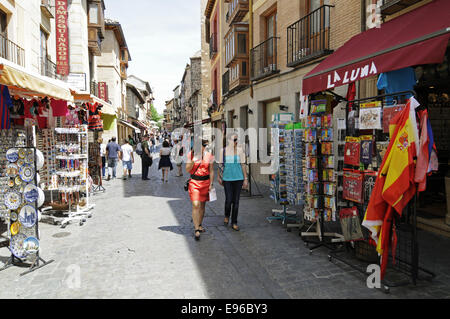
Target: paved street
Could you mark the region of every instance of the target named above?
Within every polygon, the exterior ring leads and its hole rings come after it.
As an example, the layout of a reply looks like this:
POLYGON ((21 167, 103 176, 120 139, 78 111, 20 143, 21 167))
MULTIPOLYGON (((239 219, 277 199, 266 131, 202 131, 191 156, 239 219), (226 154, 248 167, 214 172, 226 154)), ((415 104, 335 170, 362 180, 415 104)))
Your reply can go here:
MULTIPOLYGON (((430 283, 425 281, 413 286, 391 289, 389 296, 378 290, 367 289, 363 275, 338 262, 330 263, 327 259, 328 250, 322 247, 311 255, 295 231, 288 233, 278 222, 268 223, 264 218, 271 215, 271 209, 276 207, 270 199, 243 199, 241 203, 240 232, 235 232, 223 226, 222 219, 223 193, 218 186, 219 201, 208 204, 204 225, 207 230, 199 242, 194 241, 190 205, 187 194, 183 189, 184 178, 176 178, 173 170, 168 184, 163 184, 156 169, 157 159, 151 170, 151 181, 141 181, 137 168, 132 180, 123 181, 119 179, 105 183, 108 192, 94 196, 96 206, 93 217, 83 227, 73 223, 65 229, 41 223, 41 236, 42 258, 55 259, 53 263, 23 277, 18 276, 24 268, 12 267, 0 273, 1 289, 0 298, 433 298, 450 298, 449 252, 450 245, 448 240, 420 232, 422 243, 422 259, 426 259, 426 266, 437 273, 437 277, 430 283), (78 269, 80 275, 79 288, 73 276, 78 269)), ((5 262, 9 254, 5 247, 0 252, 0 261, 5 262)))

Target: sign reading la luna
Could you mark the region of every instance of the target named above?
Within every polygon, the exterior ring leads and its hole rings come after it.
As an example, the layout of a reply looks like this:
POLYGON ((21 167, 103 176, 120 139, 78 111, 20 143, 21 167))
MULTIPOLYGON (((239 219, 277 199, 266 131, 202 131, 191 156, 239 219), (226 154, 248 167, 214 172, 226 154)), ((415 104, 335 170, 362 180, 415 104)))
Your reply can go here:
POLYGON ((327 82, 327 89, 330 89, 339 86, 351 83, 369 76, 378 74, 377 68, 374 62, 372 62, 367 64, 362 67, 355 68, 350 70, 345 71, 338 72, 340 71, 334 71, 334 74, 329 74, 327 82))

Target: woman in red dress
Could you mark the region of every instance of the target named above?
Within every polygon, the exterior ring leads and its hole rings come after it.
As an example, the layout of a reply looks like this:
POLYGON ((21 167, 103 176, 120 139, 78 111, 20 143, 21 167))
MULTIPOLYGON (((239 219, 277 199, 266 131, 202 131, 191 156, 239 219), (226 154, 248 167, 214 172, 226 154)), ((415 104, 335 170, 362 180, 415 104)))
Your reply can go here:
POLYGON ((192 204, 192 217, 194 225, 195 235, 196 240, 200 240, 200 233, 205 231, 202 225, 203 217, 204 219, 206 201, 209 201, 209 192, 213 186, 214 176, 214 167, 213 169, 214 156, 205 150, 208 144, 208 140, 202 140, 202 149, 201 154, 195 154, 194 150, 193 150, 187 154, 186 171, 191 174, 191 179, 189 183, 189 193, 192 204))

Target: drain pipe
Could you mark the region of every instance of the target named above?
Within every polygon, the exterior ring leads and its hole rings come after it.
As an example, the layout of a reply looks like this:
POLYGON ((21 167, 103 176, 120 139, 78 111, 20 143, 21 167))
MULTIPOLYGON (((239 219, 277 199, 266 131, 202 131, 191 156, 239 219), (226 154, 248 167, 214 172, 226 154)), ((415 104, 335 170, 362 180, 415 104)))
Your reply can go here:
MULTIPOLYGON (((251 50, 253 47, 253 0, 249 0, 249 53, 250 51, 249 58, 249 70, 251 70, 252 63, 252 59, 251 50)), ((253 84, 251 80, 250 83, 250 96, 253 100, 253 84)))

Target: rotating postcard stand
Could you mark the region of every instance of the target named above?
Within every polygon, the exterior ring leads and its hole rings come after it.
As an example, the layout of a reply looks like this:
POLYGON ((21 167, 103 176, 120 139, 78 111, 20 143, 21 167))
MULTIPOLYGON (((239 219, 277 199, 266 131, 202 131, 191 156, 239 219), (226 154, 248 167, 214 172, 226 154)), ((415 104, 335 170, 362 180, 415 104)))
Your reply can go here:
POLYGON ((310 249, 309 253, 312 254, 313 250, 323 247, 327 247, 331 250, 335 249, 334 245, 344 241, 344 236, 340 234, 324 231, 325 211, 330 212, 330 206, 325 207, 325 198, 331 196, 325 191, 324 183, 335 183, 335 176, 334 172, 325 178, 323 170, 329 168, 323 165, 323 157, 334 156, 329 152, 322 153, 322 143, 331 143, 323 140, 323 136, 327 136, 321 131, 332 128, 324 123, 323 123, 321 115, 325 114, 325 107, 322 113, 316 113, 310 116, 312 123, 307 125, 312 132, 305 135, 307 158, 306 162, 314 163, 314 165, 309 164, 307 171, 308 181, 308 187, 307 204, 305 208, 305 215, 309 215, 313 222, 306 232, 301 232, 300 235, 305 242, 305 246, 309 247, 309 244, 314 244, 310 249), (303 237, 317 237, 318 241, 307 240, 303 237), (314 227, 315 231, 309 231, 314 227), (321 137, 319 139, 319 130, 321 137))
POLYGON ((287 227, 287 221, 297 221, 297 212, 288 210, 289 202, 287 197, 286 174, 287 176, 286 169, 284 146, 285 130, 286 125, 293 122, 293 113, 280 113, 274 115, 275 118, 272 124, 271 133, 272 131, 272 150, 273 158, 277 161, 272 161, 270 168, 271 171, 276 173, 270 176, 270 180, 272 197, 278 204, 282 206, 282 209, 272 209, 272 216, 266 218, 270 224, 273 220, 279 220, 287 227))
POLYGON ((87 126, 84 125, 80 128, 56 128, 55 131, 62 139, 71 140, 68 136, 72 136, 76 135, 77 145, 80 148, 78 154, 72 153, 68 153, 64 155, 57 156, 57 159, 65 161, 79 161, 80 165, 79 170, 73 170, 73 166, 70 171, 65 169, 57 172, 58 177, 65 180, 80 177, 82 184, 79 189, 67 185, 59 188, 60 193, 63 193, 65 198, 68 202, 69 207, 68 212, 68 216, 61 221, 61 228, 65 228, 70 223, 74 221, 79 223, 81 227, 87 220, 93 216, 91 210, 96 206, 90 203, 90 195, 88 181, 88 133, 87 126), (72 201, 76 196, 79 201, 81 197, 83 191, 86 199, 85 207, 80 207, 79 202, 77 202, 74 209, 72 201))
POLYGON ((43 203, 44 199, 39 196, 44 196, 42 191, 40 193, 37 187, 38 182, 37 177, 37 156, 35 147, 17 147, 8 151, 9 155, 8 161, 21 168, 14 174, 7 172, 15 183, 8 193, 5 202, 10 210, 10 216, 8 219, 8 237, 10 241, 9 249, 12 254, 0 271, 5 270, 13 266, 25 267, 29 266, 28 270, 19 275, 22 276, 28 274, 53 262, 54 260, 45 261, 40 255, 39 248, 40 248, 39 223, 39 202, 43 203), (32 158, 34 163, 30 163, 32 158), (14 223, 10 222, 14 219, 14 223))

